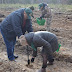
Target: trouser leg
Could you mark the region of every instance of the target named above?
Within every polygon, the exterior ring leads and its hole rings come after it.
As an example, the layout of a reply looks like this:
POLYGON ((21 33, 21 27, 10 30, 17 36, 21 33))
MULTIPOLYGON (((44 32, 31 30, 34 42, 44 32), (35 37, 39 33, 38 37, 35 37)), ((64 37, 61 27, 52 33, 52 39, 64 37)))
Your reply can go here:
POLYGON ((46 68, 47 66, 47 55, 43 53, 42 55, 43 59, 43 63, 42 68, 46 68))
POLYGON ((53 57, 53 55, 50 55, 48 51, 48 48, 43 47, 42 51, 42 55, 43 53, 45 60, 46 58, 49 62, 53 60, 54 60, 53 57))
POLYGON ((1 33, 3 37, 4 41, 6 45, 8 58, 10 60, 14 60, 15 59, 14 56, 14 46, 15 40, 13 41, 8 41, 5 37, 2 31, 1 32, 1 33))
POLYGON ((16 36, 13 42, 13 53, 14 51, 14 47, 16 43, 16 36))
POLYGON ((47 18, 46 23, 46 27, 47 25, 46 30, 49 31, 50 31, 51 19, 52 18, 47 18))

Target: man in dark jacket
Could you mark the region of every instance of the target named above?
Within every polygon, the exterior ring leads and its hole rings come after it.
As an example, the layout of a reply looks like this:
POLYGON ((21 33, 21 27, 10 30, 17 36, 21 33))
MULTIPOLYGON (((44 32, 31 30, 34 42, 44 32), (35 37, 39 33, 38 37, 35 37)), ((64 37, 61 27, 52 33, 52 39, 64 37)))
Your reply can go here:
POLYGON ((42 68, 37 72, 45 72, 46 70, 47 65, 47 61, 49 61, 48 65, 49 63, 49 65, 53 65, 54 60, 53 55, 53 54, 59 47, 58 48, 58 43, 56 35, 52 33, 45 31, 39 31, 37 32, 33 33, 35 32, 31 32, 22 37, 21 36, 19 42, 20 40, 20 42, 23 46, 26 45, 32 46, 33 50, 34 48, 33 52, 33 56, 31 60, 31 62, 34 62, 34 60, 37 55, 37 47, 42 47, 42 51, 43 63, 42 68))
POLYGON ((32 27, 31 18, 32 10, 29 8, 24 8, 17 10, 13 12, 4 19, 1 24, 1 32, 5 42, 7 48, 7 52, 9 60, 14 61, 16 57, 17 59, 18 57, 19 56, 14 56, 14 46, 16 42, 16 38, 18 35, 18 38, 24 34, 25 34, 26 31, 31 32, 33 31, 32 27))

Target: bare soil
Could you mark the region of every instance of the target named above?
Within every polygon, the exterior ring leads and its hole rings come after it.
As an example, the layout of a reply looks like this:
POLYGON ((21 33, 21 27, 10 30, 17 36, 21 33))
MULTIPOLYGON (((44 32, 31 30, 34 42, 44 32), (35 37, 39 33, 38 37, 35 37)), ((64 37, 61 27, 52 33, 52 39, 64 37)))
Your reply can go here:
MULTIPOLYGON (((55 56, 55 60, 54 65, 50 66, 47 66, 47 67, 46 71, 49 72, 72 72, 72 10, 70 10, 64 13, 54 13, 53 11, 52 17, 53 15, 52 22, 50 28, 51 28, 50 32, 55 33, 57 35, 58 39, 58 40, 61 45, 60 51, 55 53, 54 56, 55 56)), ((1 34, 0 35, 0 72, 36 72, 40 67, 41 69, 42 62, 42 58, 40 54, 40 50, 38 50, 38 56, 36 58, 34 63, 31 63, 28 67, 27 62, 27 58, 26 47, 23 47, 18 44, 16 44, 15 49, 15 54, 16 54, 20 57, 15 61, 17 62, 12 62, 8 60, 7 56, 6 47, 1 34)), ((46 24, 43 26, 39 26, 36 22, 36 18, 40 16, 40 12, 36 10, 34 12, 34 19, 32 19, 33 27, 34 31, 42 30, 46 30, 46 24)), ((6 9, 2 10, 4 9, 0 10, 0 22, 9 14, 14 10, 7 9, 6 11, 6 9)), ((30 59, 32 57, 31 53, 30 55, 30 59)))

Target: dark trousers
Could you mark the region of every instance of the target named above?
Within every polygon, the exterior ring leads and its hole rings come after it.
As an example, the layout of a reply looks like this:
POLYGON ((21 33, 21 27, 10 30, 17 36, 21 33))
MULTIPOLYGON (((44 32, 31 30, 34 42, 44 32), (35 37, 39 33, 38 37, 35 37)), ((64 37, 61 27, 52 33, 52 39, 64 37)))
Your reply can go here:
POLYGON ((15 59, 14 56, 14 48, 16 41, 16 36, 14 40, 10 41, 7 40, 2 31, 1 32, 1 33, 3 37, 4 41, 6 45, 8 58, 10 60, 14 60, 15 59))

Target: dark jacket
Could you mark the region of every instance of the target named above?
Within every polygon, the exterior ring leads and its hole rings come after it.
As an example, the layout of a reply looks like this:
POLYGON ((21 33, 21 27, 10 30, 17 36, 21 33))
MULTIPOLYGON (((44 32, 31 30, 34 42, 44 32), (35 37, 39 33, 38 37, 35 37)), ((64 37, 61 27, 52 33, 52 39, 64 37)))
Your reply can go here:
MULTIPOLYGON (((34 45, 37 50, 37 47, 42 47, 43 45, 43 51, 48 55, 52 55, 54 51, 55 52, 59 47, 58 48, 58 43, 56 35, 52 33, 45 31, 37 31, 39 32, 34 32, 36 33, 32 32, 25 35, 27 41, 30 46, 31 46, 32 41, 34 45)), ((33 51, 33 56, 36 56, 37 55, 37 51, 33 51)))
POLYGON ((14 40, 12 39, 16 37, 16 36, 20 37, 21 35, 25 34, 26 31, 31 32, 33 31, 32 26, 31 20, 29 19, 26 20, 26 25, 25 23, 24 29, 22 26, 24 22, 24 12, 25 8, 21 8, 23 9, 20 9, 16 11, 13 12, 4 19, 1 24, 1 30, 5 36, 8 40, 14 40))

